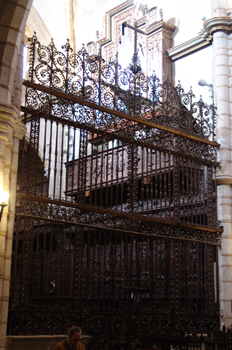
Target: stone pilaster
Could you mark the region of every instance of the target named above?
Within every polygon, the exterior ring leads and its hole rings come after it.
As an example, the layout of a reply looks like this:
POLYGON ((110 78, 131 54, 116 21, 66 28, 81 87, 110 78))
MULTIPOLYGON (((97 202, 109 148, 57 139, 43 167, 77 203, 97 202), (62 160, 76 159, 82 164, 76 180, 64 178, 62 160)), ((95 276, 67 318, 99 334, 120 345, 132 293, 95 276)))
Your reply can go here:
POLYGON ((2 219, 0 225, 0 348, 5 348, 5 342, 8 314, 9 292, 10 283, 11 261, 13 233, 15 210, 17 173, 18 159, 19 139, 22 138, 26 131, 25 127, 18 118, 19 111, 6 105, 0 105, 0 186, 5 190, 9 192, 8 206, 4 210, 2 219))
POLYGON ((18 143, 20 138, 22 138, 25 132, 25 127, 20 123, 19 116, 19 110, 21 102, 22 70, 22 44, 24 40, 25 26, 29 11, 32 4, 32 0, 16 0, 8 1, 4 0, 1 2, 0 23, 0 187, 9 192, 10 196, 8 201, 8 205, 4 210, 3 217, 0 224, 0 350, 4 350, 6 346, 6 334, 8 311, 10 276, 11 256, 15 207, 16 185, 18 150, 18 143))
POLYGON ((231 76, 232 50, 231 29, 232 21, 228 14, 226 3, 222 0, 211 0, 213 18, 204 24, 210 28, 210 32, 213 36, 214 64, 214 79, 215 103, 218 109, 218 116, 216 128, 217 136, 217 140, 220 145, 219 156, 220 167, 217 174, 218 194, 218 218, 223 226, 224 230, 221 239, 221 247, 219 250, 219 279, 220 301, 221 325, 229 326, 232 325, 232 233, 232 149, 232 126, 231 122, 232 102, 231 76))

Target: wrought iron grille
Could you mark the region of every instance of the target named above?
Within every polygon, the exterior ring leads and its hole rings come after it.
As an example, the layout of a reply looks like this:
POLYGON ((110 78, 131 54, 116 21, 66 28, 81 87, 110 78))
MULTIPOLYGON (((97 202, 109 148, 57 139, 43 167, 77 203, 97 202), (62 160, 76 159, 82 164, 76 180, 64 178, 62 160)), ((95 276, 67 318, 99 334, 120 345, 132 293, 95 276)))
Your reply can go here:
MULTIPOLYGON (((24 121, 28 132, 22 144, 18 176, 18 206, 15 229, 11 288, 12 292, 9 316, 9 334, 46 334, 62 333, 71 323, 79 323, 84 331, 92 334, 96 348, 138 348, 142 346, 137 334, 144 329, 144 323, 153 325, 157 322, 163 327, 173 329, 192 322, 197 327, 207 324, 213 327, 218 325, 217 250, 221 230, 217 225, 216 204, 216 194, 217 144, 215 136, 215 124, 216 112, 214 105, 206 106, 202 100, 194 103, 192 90, 186 95, 180 85, 174 87, 167 81, 162 85, 155 76, 147 77, 142 73, 134 74, 128 69, 123 71, 117 61, 106 63, 100 55, 89 57, 84 47, 77 54, 73 53, 68 41, 59 53, 53 42, 47 47, 41 46, 35 35, 31 38, 29 80, 24 81, 25 91, 24 121)), ((155 331, 151 326, 150 334, 155 331)))
POLYGON ((76 54, 72 50, 67 39, 66 45, 62 46, 63 52, 59 52, 52 41, 48 47, 41 45, 35 35, 31 38, 29 77, 31 82, 35 82, 41 85, 76 97, 91 103, 91 107, 65 101, 50 95, 45 90, 31 89, 27 92, 26 106, 35 110, 39 108, 40 112, 47 112, 54 116, 68 120, 72 120, 82 125, 91 126, 95 129, 105 129, 114 134, 124 134, 126 127, 130 128, 130 136, 134 139, 155 139, 158 129, 164 131, 163 127, 170 128, 203 138, 207 140, 215 141, 215 108, 212 104, 209 108, 201 101, 193 102, 193 92, 185 93, 180 84, 175 88, 167 81, 163 84, 159 84, 159 79, 154 75, 147 78, 143 73, 135 74, 129 69, 122 70, 117 60, 107 64, 100 55, 90 57, 84 47, 76 54), (113 111, 129 114, 126 120, 118 115, 114 115, 113 111), (161 127, 154 131, 150 124, 145 122, 155 123, 161 127), (129 115, 138 118, 137 123, 128 119, 129 115), (93 103, 99 106, 94 111, 93 103), (138 125, 139 120, 144 122, 138 125), (100 106, 107 109, 99 109, 100 106))

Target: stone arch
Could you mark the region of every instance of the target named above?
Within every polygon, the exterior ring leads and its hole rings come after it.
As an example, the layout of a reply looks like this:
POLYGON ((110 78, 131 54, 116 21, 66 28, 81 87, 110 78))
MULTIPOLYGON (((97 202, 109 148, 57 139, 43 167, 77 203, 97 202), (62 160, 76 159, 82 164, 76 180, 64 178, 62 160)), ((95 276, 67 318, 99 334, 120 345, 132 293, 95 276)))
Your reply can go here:
POLYGON ((21 56, 22 42, 24 39, 24 31, 26 20, 33 0, 18 0, 11 2, 5 0, 1 2, 0 9, 0 79, 0 87, 1 91, 0 98, 0 103, 12 104, 12 95, 15 83, 17 84, 21 84, 20 75, 18 71, 21 66, 21 56))

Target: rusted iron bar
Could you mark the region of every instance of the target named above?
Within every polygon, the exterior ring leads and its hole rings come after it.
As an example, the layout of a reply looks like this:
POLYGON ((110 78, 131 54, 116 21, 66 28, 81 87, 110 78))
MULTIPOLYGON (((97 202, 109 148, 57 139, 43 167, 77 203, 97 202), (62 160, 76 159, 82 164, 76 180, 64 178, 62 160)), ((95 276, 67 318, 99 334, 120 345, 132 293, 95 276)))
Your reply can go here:
MULTIPOLYGON (((98 207, 90 207, 86 205, 77 204, 60 200, 51 200, 51 199, 35 197, 25 196, 22 195, 21 198, 23 200, 27 200, 46 203, 50 203, 56 205, 63 205, 66 207, 70 207, 78 209, 85 211, 93 211, 97 213, 101 213, 105 214, 114 215, 117 217, 122 217, 130 219, 136 219, 140 221, 144 221, 157 223, 161 223, 166 225, 175 226, 180 226, 184 228, 189 228, 191 229, 209 232, 222 233, 224 229, 220 227, 218 228, 205 227, 196 225, 190 225, 183 223, 175 222, 167 220, 159 219, 150 217, 146 217, 141 215, 122 212, 116 212, 98 207)), ((21 214, 15 214, 17 215, 26 216, 30 216, 27 214, 19 213, 21 214)))

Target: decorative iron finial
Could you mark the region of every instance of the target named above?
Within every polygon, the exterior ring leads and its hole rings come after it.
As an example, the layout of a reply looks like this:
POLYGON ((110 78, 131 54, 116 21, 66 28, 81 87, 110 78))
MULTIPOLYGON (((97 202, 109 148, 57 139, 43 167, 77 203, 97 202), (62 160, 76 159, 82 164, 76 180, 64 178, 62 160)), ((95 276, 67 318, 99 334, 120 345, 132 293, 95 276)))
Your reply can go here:
POLYGON ((51 38, 51 41, 49 45, 48 46, 49 48, 55 51, 56 49, 56 48, 53 38, 51 38))
POLYGON ((29 40, 28 41, 32 43, 33 44, 34 44, 38 43, 37 38, 35 30, 34 33, 32 37, 27 39, 29 40))
POLYGON ((137 53, 134 53, 132 57, 132 63, 130 64, 129 65, 130 70, 135 74, 139 73, 141 71, 141 67, 139 58, 137 53))
POLYGON ((62 49, 63 49, 68 52, 70 51, 73 52, 73 50, 70 46, 70 40, 68 39, 66 39, 66 44, 64 45, 62 45, 62 49))
POLYGON ((195 96, 192 89, 192 86, 190 86, 189 96, 191 96, 191 98, 195 98, 195 96))

